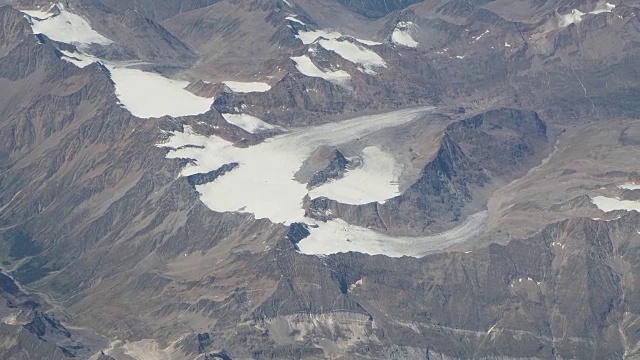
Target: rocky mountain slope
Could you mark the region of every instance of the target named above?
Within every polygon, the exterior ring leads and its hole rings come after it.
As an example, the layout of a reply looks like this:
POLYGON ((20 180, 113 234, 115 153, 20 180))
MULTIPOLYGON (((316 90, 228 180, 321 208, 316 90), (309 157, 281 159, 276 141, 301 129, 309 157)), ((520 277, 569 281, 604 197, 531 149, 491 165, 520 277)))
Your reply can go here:
POLYGON ((61 2, 22 0, 0 8, 0 273, 0 357, 8 359, 384 359, 552 359, 630 359, 640 356, 637 267, 640 239, 640 167, 638 5, 632 2, 459 1, 337 1, 277 0, 166 1, 68 0, 61 2))

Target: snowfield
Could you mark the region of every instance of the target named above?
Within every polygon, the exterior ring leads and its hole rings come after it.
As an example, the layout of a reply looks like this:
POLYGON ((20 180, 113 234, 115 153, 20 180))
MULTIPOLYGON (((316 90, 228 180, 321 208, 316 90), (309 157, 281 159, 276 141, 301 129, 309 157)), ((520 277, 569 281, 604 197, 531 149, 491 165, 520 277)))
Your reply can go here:
POLYGON ((640 184, 633 183, 629 182, 630 183, 626 183, 619 186, 619 188, 629 190, 640 190, 640 184))
POLYGON ((158 74, 130 68, 105 64, 111 73, 111 77, 115 84, 115 93, 123 106, 135 116, 142 118, 155 118, 169 115, 174 117, 201 114, 209 111, 214 100, 213 98, 206 98, 198 96, 184 89, 190 83, 186 81, 179 81, 166 78, 158 74))
POLYGON ((33 34, 43 34, 53 40, 83 47, 91 44, 108 45, 112 43, 112 41, 93 30, 89 23, 83 18, 66 10, 62 4, 57 5, 60 10, 60 14, 54 16, 50 11, 46 12, 35 10, 22 11, 31 17, 33 34))
POLYGON ((412 26, 416 26, 411 22, 399 22, 396 27, 392 33, 391 39, 394 44, 402 45, 408 47, 416 48, 420 44, 416 41, 415 41, 411 35, 410 30, 412 26))
MULTIPOLYGON (((403 110, 377 115, 365 116, 318 126, 299 129, 267 139, 262 143, 246 148, 239 148, 220 138, 213 136, 207 138, 193 133, 188 127, 184 133, 176 133, 164 143, 158 146, 170 148, 167 158, 186 158, 194 160, 194 164, 183 169, 182 176, 213 171, 228 163, 235 162, 239 163, 239 167, 210 183, 198 186, 197 190, 201 195, 201 199, 210 209, 220 212, 236 212, 251 213, 257 218, 267 218, 276 223, 290 224, 294 222, 305 220, 302 204, 303 199, 308 193, 306 185, 295 180, 294 176, 308 157, 321 146, 336 146, 390 127, 405 124, 414 120, 432 108, 427 107, 415 109, 403 110), (194 145, 202 148, 184 146, 194 145)), ((371 187, 372 193, 358 195, 358 201, 362 203, 385 200, 396 193, 396 187, 388 186, 371 187)), ((377 177, 370 169, 357 171, 346 177, 357 176, 364 180, 366 174, 377 177)), ((332 185, 334 194, 346 194, 352 183, 347 180, 344 184, 345 190, 332 185)), ((373 160, 373 167, 381 168, 373 160)), ((369 156, 375 154, 375 151, 368 151, 369 156)), ((387 179, 396 178, 389 174, 387 179)), ((383 165, 390 166, 383 160, 383 165)), ((375 182, 379 179, 368 179, 375 182)))
POLYGON ((387 67, 384 61, 379 55, 372 51, 352 42, 347 39, 323 39, 318 42, 324 48, 334 52, 344 59, 357 65, 360 70, 369 74, 375 74, 375 69, 387 67))
POLYGON ((344 87, 350 87, 350 81, 351 77, 350 74, 345 71, 341 70, 331 71, 324 71, 318 68, 307 55, 296 57, 291 58, 295 63, 297 69, 304 75, 312 77, 318 77, 344 87))
POLYGON ((179 81, 166 78, 158 74, 130 68, 131 64, 119 64, 111 62, 103 62, 98 58, 80 53, 73 53, 66 51, 61 51, 64 60, 68 61, 81 68, 100 61, 109 71, 115 86, 115 93, 119 101, 131 114, 140 118, 155 118, 165 116, 171 116, 175 117, 201 114, 209 111, 215 99, 200 97, 184 89, 190 83, 186 81, 179 81))
POLYGON ((612 198, 603 196, 596 196, 591 198, 593 204, 594 204, 600 209, 605 212, 608 212, 618 210, 632 211, 634 210, 640 212, 640 201, 624 200, 616 198, 612 198))
MULTIPOLYGON (((334 31, 322 30, 314 30, 312 31, 299 31, 296 37, 302 41, 306 45, 311 44, 319 39, 325 39, 329 40, 338 39, 343 37, 347 38, 352 39, 362 44, 370 46, 381 45, 381 43, 373 41, 360 39, 345 35, 339 32, 334 31)), ((286 18, 290 21, 292 19, 286 18)))
POLYGON ((276 130, 284 130, 283 128, 275 125, 269 124, 256 117, 246 114, 222 114, 223 118, 229 123, 239 127, 246 131, 250 133, 256 133, 265 131, 276 130))
POLYGON ((233 91, 240 93, 261 92, 265 92, 271 89, 271 87, 269 84, 261 82, 247 82, 227 81, 222 82, 233 91))
POLYGON ((362 167, 347 172, 343 178, 334 180, 315 188, 308 193, 311 198, 325 197, 342 203, 356 205, 366 204, 372 202, 383 202, 400 194, 398 182, 403 169, 395 160, 392 156, 373 146, 363 149, 362 162, 362 167))

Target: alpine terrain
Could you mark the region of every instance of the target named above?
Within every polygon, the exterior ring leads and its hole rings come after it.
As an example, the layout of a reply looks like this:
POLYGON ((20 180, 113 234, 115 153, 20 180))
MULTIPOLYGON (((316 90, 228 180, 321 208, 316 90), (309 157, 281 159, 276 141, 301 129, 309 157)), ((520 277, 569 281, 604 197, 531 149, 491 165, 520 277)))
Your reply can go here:
POLYGON ((182 360, 295 359, 640 359, 640 0, 226 0, 2 0, 0 8, 0 359, 182 360))

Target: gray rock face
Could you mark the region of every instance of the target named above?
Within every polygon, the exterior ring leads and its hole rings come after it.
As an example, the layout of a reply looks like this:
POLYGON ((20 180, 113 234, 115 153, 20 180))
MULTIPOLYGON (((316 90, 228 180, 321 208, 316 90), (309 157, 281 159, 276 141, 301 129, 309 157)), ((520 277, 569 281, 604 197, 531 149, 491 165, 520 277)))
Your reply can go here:
POLYGON ((349 162, 339 150, 335 150, 334 155, 327 167, 315 173, 309 181, 308 186, 310 188, 316 187, 325 183, 328 181, 336 179, 341 178, 346 170, 349 162))

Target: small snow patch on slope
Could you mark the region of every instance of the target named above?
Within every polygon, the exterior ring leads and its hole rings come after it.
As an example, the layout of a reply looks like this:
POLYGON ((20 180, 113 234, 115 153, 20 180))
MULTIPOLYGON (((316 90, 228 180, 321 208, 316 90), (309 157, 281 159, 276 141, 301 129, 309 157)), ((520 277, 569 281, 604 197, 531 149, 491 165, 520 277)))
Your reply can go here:
POLYGON ((375 74, 375 70, 373 69, 386 67, 384 60, 379 55, 372 51, 352 42, 347 39, 321 39, 319 42, 322 47, 328 50, 333 51, 346 60, 355 64, 358 65, 359 69, 364 72, 370 74, 375 74))
POLYGON ((415 48, 420 44, 413 39, 410 33, 411 27, 415 25, 411 22, 399 22, 396 27, 392 33, 391 39, 394 44, 403 45, 403 46, 415 48))
POLYGON ((267 131, 278 130, 283 130, 283 128, 275 125, 269 124, 256 117, 246 114, 221 114, 227 122, 236 126, 237 126, 250 133, 255 133, 267 131))
POLYGON ((376 147, 372 146, 363 149, 362 161, 363 163, 362 167, 347 172, 344 177, 327 183, 312 190, 309 194, 311 198, 325 197, 346 204, 359 205, 374 202, 383 202, 400 194, 398 182, 402 169, 392 156, 376 147))
POLYGON ((305 23, 298 19, 294 16, 292 15, 293 16, 288 16, 287 15, 286 20, 290 21, 295 22, 302 25, 306 25, 305 23))
POLYGON ((247 82, 227 81, 222 82, 233 91, 240 93, 261 92, 265 92, 271 89, 271 87, 269 84, 261 82, 247 82))
POLYGON ((348 86, 351 76, 346 72, 342 70, 332 71, 324 71, 318 68, 307 55, 296 57, 291 58, 295 63, 298 70, 303 74, 307 76, 321 78, 336 84, 343 86, 348 86))
POLYGON ((616 5, 606 2, 602 3, 599 3, 594 10, 589 13, 591 14, 597 14, 611 12, 615 9, 616 5))
POLYGON ((373 41, 360 39, 349 36, 346 36, 339 32, 334 31, 322 30, 314 30, 312 31, 299 31, 296 37, 298 38, 306 45, 310 44, 314 42, 318 39, 328 39, 328 40, 341 38, 342 37, 353 39, 365 45, 373 46, 376 45, 381 45, 381 43, 373 41))
POLYGON ((30 12, 37 17, 31 17, 32 27, 34 34, 43 34, 53 40, 57 41, 81 46, 90 44, 109 45, 112 41, 95 31, 85 19, 64 9, 64 7, 59 4, 60 13, 42 18, 45 14, 40 11, 35 12, 31 11, 24 11, 28 16, 30 12))
POLYGON ((578 23, 582 21, 582 16, 585 14, 580 11, 576 9, 572 9, 571 13, 563 15, 559 15, 559 23, 560 27, 565 27, 575 23, 578 23))
POLYGON ((619 188, 629 190, 640 190, 640 184, 633 183, 629 182, 630 183, 626 183, 619 186, 619 188))

